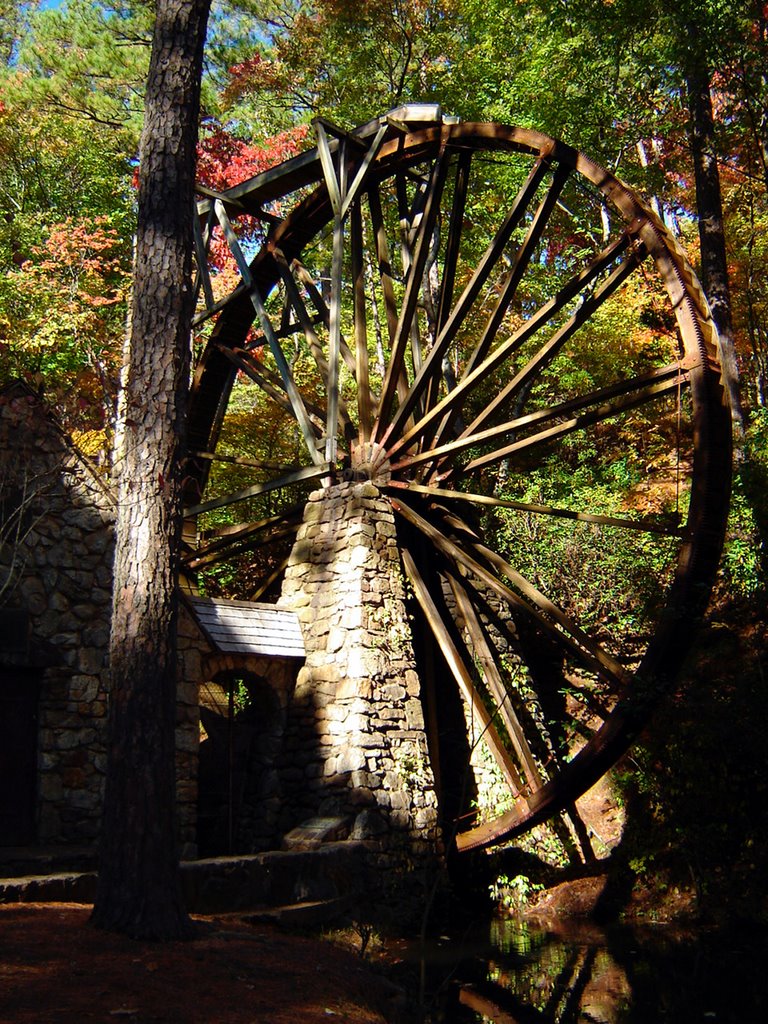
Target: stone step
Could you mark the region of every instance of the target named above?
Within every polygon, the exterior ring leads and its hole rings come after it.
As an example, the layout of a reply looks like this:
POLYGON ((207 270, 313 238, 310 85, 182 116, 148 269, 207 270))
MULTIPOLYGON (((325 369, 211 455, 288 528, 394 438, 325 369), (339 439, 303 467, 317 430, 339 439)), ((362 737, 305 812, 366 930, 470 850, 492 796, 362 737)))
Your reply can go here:
POLYGON ((92 847, 0 847, 0 878, 6 879, 17 877, 63 873, 80 873, 94 871, 97 865, 97 853, 92 847))
MULTIPOLYGON (((367 846, 363 843, 346 841, 326 844, 313 851, 271 851, 265 853, 181 862, 182 882, 186 904, 190 912, 204 914, 262 912, 266 908, 284 908, 305 905, 309 916, 311 904, 326 904, 329 910, 334 901, 353 900, 367 888, 367 846)), ((95 871, 31 874, 0 879, 0 903, 19 902, 94 902, 97 875, 95 871)))
POLYGON ((92 903, 95 897, 97 876, 95 872, 72 873, 58 872, 49 874, 18 876, 7 878, 0 878, 0 903, 64 902, 71 903, 92 903))

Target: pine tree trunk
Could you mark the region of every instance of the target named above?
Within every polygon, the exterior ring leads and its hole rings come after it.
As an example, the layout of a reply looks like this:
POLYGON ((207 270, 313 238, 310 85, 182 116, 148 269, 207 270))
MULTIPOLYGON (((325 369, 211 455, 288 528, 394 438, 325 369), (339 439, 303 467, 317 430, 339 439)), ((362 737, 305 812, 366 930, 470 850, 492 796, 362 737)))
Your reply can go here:
POLYGON ((210 0, 158 0, 140 155, 139 207, 131 327, 124 368, 115 457, 119 503, 117 527, 110 665, 109 747, 98 890, 92 920, 99 927, 144 938, 167 939, 185 936, 191 929, 181 896, 175 822, 176 598, 181 522, 180 473, 189 371, 191 307, 190 270, 192 244, 191 223, 202 57, 210 0))
POLYGON ((694 170, 701 253, 701 271, 702 281, 720 337, 725 386, 728 394, 734 427, 739 434, 743 433, 743 414, 739 392, 739 375, 736 358, 730 292, 728 277, 725 234, 710 85, 709 73, 704 60, 692 60, 686 74, 686 83, 689 113, 689 130, 694 170))

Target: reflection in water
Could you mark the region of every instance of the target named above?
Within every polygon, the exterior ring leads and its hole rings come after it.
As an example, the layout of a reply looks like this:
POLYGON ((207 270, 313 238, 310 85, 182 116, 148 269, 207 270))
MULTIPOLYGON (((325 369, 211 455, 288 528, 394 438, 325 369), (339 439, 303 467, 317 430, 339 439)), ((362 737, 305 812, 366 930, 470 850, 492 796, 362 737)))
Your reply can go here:
MULTIPOLYGON (((768 1018, 768 974, 765 970, 768 929, 742 930, 736 933, 683 931, 659 925, 640 930, 560 923, 546 928, 523 921, 499 918, 490 923, 490 933, 475 936, 476 943, 453 948, 459 961, 450 983, 443 986, 440 1007, 431 1019, 457 1024, 690 1024, 763 1024, 768 1018)), ((438 958, 445 969, 447 949, 438 958)))

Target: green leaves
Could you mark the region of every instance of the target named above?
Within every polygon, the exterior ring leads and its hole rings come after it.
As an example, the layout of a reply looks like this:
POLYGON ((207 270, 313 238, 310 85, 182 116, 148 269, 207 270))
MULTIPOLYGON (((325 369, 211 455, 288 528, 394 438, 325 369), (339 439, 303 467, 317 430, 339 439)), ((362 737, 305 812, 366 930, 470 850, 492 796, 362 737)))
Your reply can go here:
POLYGON ((71 0, 63 7, 41 11, 31 18, 30 31, 19 47, 13 75, 6 84, 9 95, 17 101, 22 99, 103 125, 122 134, 129 146, 136 147, 141 125, 143 84, 146 76, 153 19, 153 5, 135 0, 112 0, 108 3, 95 5, 83 0, 71 0))

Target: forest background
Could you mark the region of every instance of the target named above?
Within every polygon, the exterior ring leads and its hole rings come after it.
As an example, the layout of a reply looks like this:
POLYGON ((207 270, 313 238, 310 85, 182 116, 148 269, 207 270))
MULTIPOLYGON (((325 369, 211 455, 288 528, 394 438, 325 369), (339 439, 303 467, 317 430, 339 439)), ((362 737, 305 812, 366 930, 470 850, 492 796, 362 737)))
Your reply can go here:
MULTIPOLYGON (((715 161, 729 285, 727 330, 739 371, 741 408, 731 522, 711 626, 695 672, 713 684, 687 702, 671 702, 654 734, 634 755, 638 770, 626 787, 637 838, 625 854, 635 874, 689 875, 703 899, 756 890, 768 828, 755 809, 765 804, 764 741, 760 728, 768 704, 762 671, 768 480, 768 133, 768 4, 752 0, 495 0, 234 0, 213 4, 204 72, 198 179, 215 190, 233 185, 313 144, 312 119, 321 115, 348 129, 404 102, 432 101, 465 120, 498 121, 536 128, 580 148, 640 191, 682 241, 694 266, 701 267, 699 204, 702 197, 694 166, 698 145, 692 117, 694 93, 702 80, 713 105, 708 145, 715 161)), ((107 3, 0 0, 0 384, 19 376, 43 391, 80 447, 107 467, 130 289, 136 165, 154 8, 147 0, 107 3)), ((622 567, 613 560, 591 586, 609 592, 622 567)), ((222 252, 221 279, 229 272, 222 252)))

